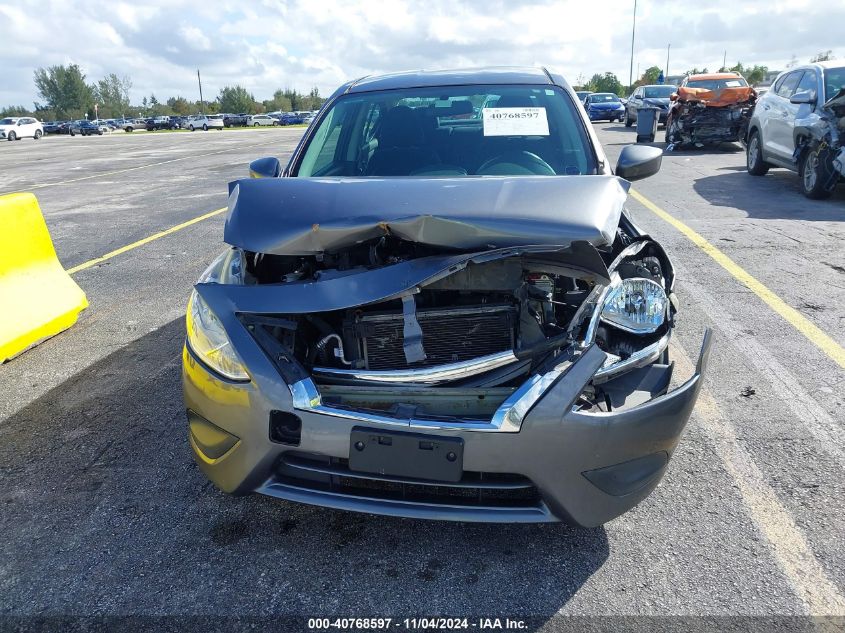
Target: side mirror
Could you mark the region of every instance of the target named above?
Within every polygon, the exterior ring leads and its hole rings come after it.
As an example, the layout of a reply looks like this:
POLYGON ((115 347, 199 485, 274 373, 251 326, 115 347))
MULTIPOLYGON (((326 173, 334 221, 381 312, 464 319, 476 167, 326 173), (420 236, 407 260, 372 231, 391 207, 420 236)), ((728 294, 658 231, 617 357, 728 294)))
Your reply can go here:
POLYGON ((799 105, 806 104, 815 104, 816 98, 814 91, 804 91, 793 94, 790 98, 790 103, 799 105))
POLYGON ((274 157, 264 157, 253 161, 249 164, 250 178, 276 178, 280 176, 282 172, 282 167, 280 161, 274 157))
POLYGON ((644 145, 626 145, 620 154, 615 171, 616 175, 627 180, 632 181, 643 179, 655 175, 661 168, 663 152, 661 149, 644 145))

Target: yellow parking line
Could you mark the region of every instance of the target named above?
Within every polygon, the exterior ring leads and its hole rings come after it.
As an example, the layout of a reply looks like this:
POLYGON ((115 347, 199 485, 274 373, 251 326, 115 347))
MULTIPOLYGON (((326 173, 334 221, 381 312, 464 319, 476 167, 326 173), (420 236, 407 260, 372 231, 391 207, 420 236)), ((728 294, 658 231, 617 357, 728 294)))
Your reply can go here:
POLYGON ((713 259, 736 279, 750 290, 822 351, 842 367, 845 368, 845 349, 833 339, 731 259, 723 252, 690 227, 659 207, 637 191, 630 189, 630 195, 656 215, 674 227, 688 238, 699 248, 713 259))
MULTIPOLYGON (((748 511, 749 515, 770 545, 776 560, 809 615, 816 616, 837 615, 845 612, 845 599, 826 571, 788 509, 783 505, 762 472, 737 436, 736 429, 722 413, 706 384, 700 391, 693 414, 711 440, 726 471, 736 484, 736 489, 748 511)), ((686 376, 694 372, 694 365, 681 346, 673 342, 671 346, 672 357, 679 375, 686 376)))
POLYGON ((99 264, 116 256, 127 252, 165 236, 172 234, 185 228, 220 214, 228 210, 228 206, 204 214, 182 223, 112 251, 102 256, 93 259, 66 270, 66 272, 71 275, 99 264))

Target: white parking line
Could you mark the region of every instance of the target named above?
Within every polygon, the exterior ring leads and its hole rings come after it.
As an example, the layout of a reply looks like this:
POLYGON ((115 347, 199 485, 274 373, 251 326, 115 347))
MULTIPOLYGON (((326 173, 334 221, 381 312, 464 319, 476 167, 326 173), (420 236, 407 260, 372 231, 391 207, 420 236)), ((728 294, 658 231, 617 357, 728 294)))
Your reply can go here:
MULTIPOLYGON (((713 443, 726 471, 736 483, 743 502, 757 527, 770 544, 778 564, 805 608, 806 613, 813 616, 845 614, 845 599, 830 579, 788 511, 781 503, 750 455, 741 444, 732 425, 722 415, 712 395, 705 386, 700 392, 693 415, 713 443)), ((672 356, 680 375, 691 375, 694 370, 693 364, 680 345, 672 343, 672 356)))

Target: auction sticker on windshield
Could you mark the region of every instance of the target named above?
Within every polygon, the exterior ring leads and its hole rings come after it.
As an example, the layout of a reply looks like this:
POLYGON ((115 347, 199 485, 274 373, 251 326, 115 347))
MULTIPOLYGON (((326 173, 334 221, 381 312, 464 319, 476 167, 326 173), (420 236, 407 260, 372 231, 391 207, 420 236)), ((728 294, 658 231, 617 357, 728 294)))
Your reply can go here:
POLYGON ((546 109, 541 107, 514 107, 512 108, 482 108, 482 114, 483 132, 485 136, 549 136, 549 130, 546 109))

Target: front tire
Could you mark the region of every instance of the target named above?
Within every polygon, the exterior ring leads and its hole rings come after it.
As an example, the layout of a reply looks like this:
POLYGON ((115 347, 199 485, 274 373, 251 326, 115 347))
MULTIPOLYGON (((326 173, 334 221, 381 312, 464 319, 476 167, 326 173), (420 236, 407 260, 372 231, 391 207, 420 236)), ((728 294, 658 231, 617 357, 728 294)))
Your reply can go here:
POLYGON ((625 116, 624 121, 625 127, 629 128, 633 126, 633 121, 631 120, 629 110, 626 108, 625 116))
POLYGON ((74 137, 75 136, 75 132, 72 130, 71 129, 69 133, 71 137, 74 137))
POLYGON ((822 151, 819 147, 815 147, 805 153, 801 161, 799 173, 801 179, 802 191, 807 198, 819 200, 829 198, 834 191, 838 177, 834 174, 831 153, 826 150, 822 151))
POLYGON ((17 140, 16 139, 16 134, 14 131, 10 131, 8 136, 8 140, 11 141, 17 140))
POLYGON ((192 124, 189 128, 191 132, 194 132, 195 130, 195 128, 192 124))
POLYGON ((257 123, 254 123, 253 127, 257 127, 255 128, 259 127, 259 123, 255 122, 257 123))
POLYGON ((751 133, 746 151, 747 170, 750 175, 756 176, 760 176, 764 175, 768 172, 769 166, 763 159, 762 154, 762 150, 759 131, 758 133, 756 130, 751 133))
POLYGON ((208 128, 207 124, 203 124, 202 128, 205 132, 206 130, 207 132, 208 128))

